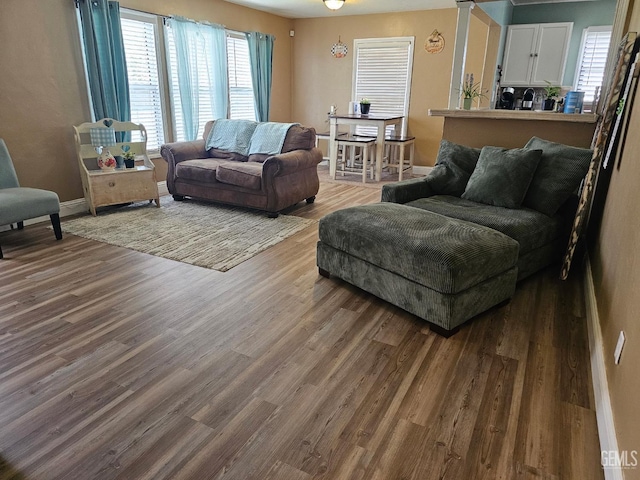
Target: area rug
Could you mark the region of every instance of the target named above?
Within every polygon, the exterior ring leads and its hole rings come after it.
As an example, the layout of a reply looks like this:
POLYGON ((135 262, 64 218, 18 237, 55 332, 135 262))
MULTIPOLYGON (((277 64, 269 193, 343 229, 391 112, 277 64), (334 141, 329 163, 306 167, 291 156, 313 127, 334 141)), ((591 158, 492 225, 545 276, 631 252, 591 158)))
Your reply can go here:
POLYGON ((97 217, 87 216, 62 222, 63 232, 153 255, 224 272, 243 262, 314 223, 315 221, 288 215, 281 215, 277 218, 268 218, 266 213, 228 206, 186 200, 182 202, 175 202, 170 195, 161 198, 161 208, 156 208, 155 204, 139 203, 100 212, 97 217))

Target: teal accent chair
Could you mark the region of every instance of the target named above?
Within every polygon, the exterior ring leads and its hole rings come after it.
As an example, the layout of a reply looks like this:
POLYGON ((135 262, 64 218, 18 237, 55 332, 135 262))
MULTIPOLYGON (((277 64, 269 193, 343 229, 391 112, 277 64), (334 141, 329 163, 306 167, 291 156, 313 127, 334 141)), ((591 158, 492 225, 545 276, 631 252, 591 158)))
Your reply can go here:
MULTIPOLYGON (((17 224, 19 230, 24 228, 24 220, 47 215, 50 216, 56 239, 60 240, 62 236, 59 213, 60 207, 58 195, 54 192, 39 189, 20 187, 13 164, 4 140, 0 139, 0 226, 17 224)), ((0 259, 4 257, 0 246, 0 259)))

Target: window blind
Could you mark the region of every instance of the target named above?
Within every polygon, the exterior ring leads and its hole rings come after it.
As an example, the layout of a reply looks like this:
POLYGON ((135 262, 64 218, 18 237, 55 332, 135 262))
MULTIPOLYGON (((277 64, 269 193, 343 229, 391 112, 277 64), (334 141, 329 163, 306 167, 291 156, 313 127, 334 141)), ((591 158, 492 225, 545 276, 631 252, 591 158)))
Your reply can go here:
MULTIPOLYGON (((353 100, 358 102, 363 98, 369 99, 372 105, 370 115, 396 115, 407 116, 408 112, 413 54, 413 38, 409 39, 373 39, 355 40, 353 95, 353 100)), ((375 135, 376 127, 369 127, 357 126, 356 133, 363 135, 375 135)), ((406 133, 406 125, 402 126, 403 133, 406 133)), ((388 127, 388 132, 393 131, 393 127, 388 127)))
POLYGON ((254 98, 249 55, 248 44, 245 35, 233 34, 228 34, 227 39, 228 69, 229 79, 230 119, 241 119, 256 120, 254 98))
POLYGON ((592 108, 596 95, 596 90, 600 88, 603 81, 605 70, 605 66, 611 38, 611 27, 590 27, 584 30, 578 65, 576 72, 576 90, 585 91, 584 102, 586 109, 592 108))
MULTIPOLYGON (((128 18, 122 15, 121 22, 130 92, 131 122, 143 124, 147 131, 147 150, 156 152, 165 141, 156 49, 156 35, 154 23, 128 18)), ((132 138, 132 141, 139 141, 141 138, 132 138)), ((140 134, 133 132, 134 136, 140 134)))

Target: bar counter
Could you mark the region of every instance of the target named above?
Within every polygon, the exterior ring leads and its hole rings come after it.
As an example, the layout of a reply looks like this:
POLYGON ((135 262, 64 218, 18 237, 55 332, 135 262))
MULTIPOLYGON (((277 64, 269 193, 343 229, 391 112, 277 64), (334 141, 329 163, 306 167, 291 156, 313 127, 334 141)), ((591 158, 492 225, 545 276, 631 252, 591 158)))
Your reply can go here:
POLYGON ((488 109, 466 110, 459 109, 453 110, 430 109, 428 113, 432 116, 444 116, 443 138, 453 142, 477 148, 487 145, 492 145, 510 148, 518 148, 524 146, 533 135, 547 140, 585 148, 590 147, 598 116, 594 114, 569 114, 541 111, 505 110, 488 109))

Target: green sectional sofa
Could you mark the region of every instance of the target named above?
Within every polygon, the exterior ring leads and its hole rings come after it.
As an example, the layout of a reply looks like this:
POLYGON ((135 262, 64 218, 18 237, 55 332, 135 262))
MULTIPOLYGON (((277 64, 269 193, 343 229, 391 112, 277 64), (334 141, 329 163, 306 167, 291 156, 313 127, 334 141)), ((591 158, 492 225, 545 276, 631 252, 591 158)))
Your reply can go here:
POLYGON ((591 150, 562 145, 533 137, 523 149, 510 150, 493 147, 475 149, 442 141, 436 165, 428 176, 383 186, 381 203, 350 208, 327 215, 320 220, 317 264, 322 275, 338 277, 402 308, 429 322, 434 330, 445 336, 451 335, 468 319, 512 297, 518 281, 559 260, 566 247, 577 202, 576 191, 589 166, 591 150))

